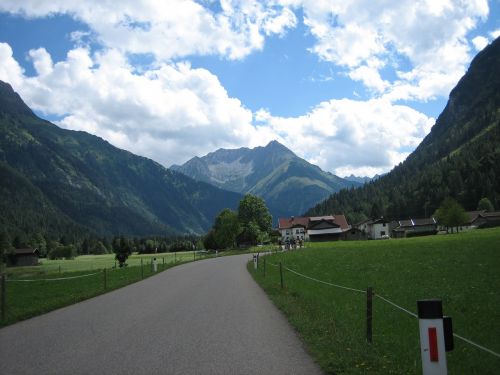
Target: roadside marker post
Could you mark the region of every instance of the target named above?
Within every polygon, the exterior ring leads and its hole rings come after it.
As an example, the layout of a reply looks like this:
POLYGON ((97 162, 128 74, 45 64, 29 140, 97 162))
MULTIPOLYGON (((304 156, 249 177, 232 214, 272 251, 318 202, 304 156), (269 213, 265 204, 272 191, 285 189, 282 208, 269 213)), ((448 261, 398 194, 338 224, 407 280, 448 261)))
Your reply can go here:
POLYGON ((157 271, 157 259, 158 258, 154 257, 152 263, 153 272, 156 273, 157 271))
POLYGON ((368 287, 366 293, 367 297, 366 322, 366 326, 367 330, 366 333, 367 341, 368 343, 372 343, 372 330, 373 308, 373 289, 372 287, 368 287))
POLYGON ((446 351, 453 350, 453 338, 451 318, 447 317, 443 318, 442 307, 442 301, 437 299, 431 299, 427 300, 417 300, 420 338, 423 375, 447 375, 446 351))
POLYGON ((253 258, 254 270, 257 270, 258 266, 258 259, 256 254, 253 254, 253 258))
POLYGON ((284 285, 283 281, 283 277, 282 264, 283 263, 279 262, 280 280, 281 289, 283 289, 284 285))
POLYGON ((107 288, 107 272, 105 267, 103 271, 104 286, 104 290, 108 289, 107 288))
POLYGON ((141 279, 145 278, 144 277, 144 271, 143 264, 143 260, 141 257, 141 279))
POLYGON ((3 274, 1 276, 1 302, 0 300, 1 306, 1 317, 2 321, 5 320, 6 316, 6 276, 7 275, 3 274))

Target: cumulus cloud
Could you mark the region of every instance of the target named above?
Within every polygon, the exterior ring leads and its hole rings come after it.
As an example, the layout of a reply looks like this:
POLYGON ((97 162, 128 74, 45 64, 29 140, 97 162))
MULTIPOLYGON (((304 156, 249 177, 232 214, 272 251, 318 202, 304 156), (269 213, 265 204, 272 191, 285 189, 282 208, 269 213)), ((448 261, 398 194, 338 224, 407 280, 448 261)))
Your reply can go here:
POLYGON ((487 38, 482 36, 478 36, 474 38, 473 37, 472 42, 474 46, 477 51, 480 51, 487 46, 489 42, 487 38))
POLYGON ((280 0, 283 5, 304 8, 304 21, 317 41, 310 50, 324 60, 345 68, 352 79, 363 82, 367 88, 377 94, 385 93, 387 99, 394 101, 401 100, 413 100, 424 101, 440 96, 447 96, 455 83, 464 73, 471 58, 466 34, 473 29, 479 21, 487 17, 489 10, 487 0, 445 0, 441 1, 431 0, 422 1, 404 0, 396 2, 388 2, 384 0, 355 0, 347 2, 340 0, 323 1, 307 0, 280 0), (380 78, 380 70, 394 68, 397 78, 390 83, 380 78), (400 67, 400 60, 406 60, 409 66, 400 67))
POLYGON ((359 101, 344 99, 324 102, 315 107, 306 115, 294 118, 275 117, 265 110, 258 111, 254 117, 257 122, 265 124, 286 144, 299 155, 327 170, 343 176, 353 173, 368 175, 386 172, 406 158, 409 149, 415 148, 429 131, 435 120, 406 106, 395 105, 384 99, 374 99, 367 101, 359 101))
MULTIPOLYGON (((114 1, 89 0, 85 1, 73 0, 31 0, 20 2, 16 0, 3 0, 0 4, 0 11, 16 13, 29 17, 43 17, 55 14, 67 14, 87 24, 93 32, 97 40, 105 47, 119 50, 124 53, 151 54, 158 60, 163 61, 198 54, 205 55, 216 54, 231 59, 241 59, 253 51, 263 49, 264 35, 276 34, 281 35, 296 24, 295 14, 286 7, 278 6, 267 6, 258 2, 246 0, 233 1, 225 0, 221 1, 221 12, 214 12, 193 0, 147 1, 126 0, 120 1, 119 7, 114 1)), ((80 42, 89 36, 86 32, 72 33, 72 39, 80 42)))
POLYGON ((119 51, 111 50, 93 55, 86 49, 80 48, 69 51, 65 60, 53 63, 51 57, 45 49, 30 50, 29 55, 38 74, 27 78, 12 55, 12 50, 8 44, 0 43, 0 79, 11 83, 32 108, 42 113, 61 118, 58 122, 60 126, 75 130, 83 130, 102 137, 117 146, 154 159, 166 165, 183 162, 195 155, 201 155, 220 147, 236 147, 243 144, 256 145, 274 138, 265 130, 252 126, 252 113, 242 105, 238 99, 230 98, 216 76, 204 69, 193 69, 188 63, 166 64, 138 75, 119 51))

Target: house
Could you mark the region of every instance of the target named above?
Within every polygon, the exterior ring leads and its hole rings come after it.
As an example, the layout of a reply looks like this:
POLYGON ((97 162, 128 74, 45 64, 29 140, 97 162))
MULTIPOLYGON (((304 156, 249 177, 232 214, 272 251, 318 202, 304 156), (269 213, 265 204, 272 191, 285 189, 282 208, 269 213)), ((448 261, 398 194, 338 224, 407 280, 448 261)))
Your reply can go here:
POLYGON ((342 240, 351 241, 363 240, 367 240, 367 236, 366 232, 363 231, 358 228, 353 226, 348 230, 342 233, 342 240))
POLYGON ((369 219, 362 222, 356 225, 359 230, 364 233, 367 239, 381 239, 390 237, 390 228, 389 221, 382 217, 377 219, 369 219))
MULTIPOLYGON (((500 212, 487 212, 483 210, 481 211, 472 211, 466 212, 468 218, 467 222, 455 229, 459 231, 459 232, 473 229, 491 227, 500 226, 500 212)), ((446 227, 440 226, 439 230, 446 230, 446 227)))
POLYGON ((280 218, 278 224, 278 229, 281 234, 281 241, 285 242, 293 240, 328 241, 341 239, 342 234, 350 229, 350 228, 344 215, 328 215, 330 216, 310 217, 300 217, 280 218))
POLYGON ((23 249, 15 249, 12 253, 8 254, 7 259, 7 266, 34 266, 38 265, 38 261, 40 253, 38 249, 25 248, 23 249))
POLYGON ((392 233, 395 238, 399 238, 437 234, 438 230, 438 226, 436 220, 432 217, 430 218, 415 219, 401 220, 397 221, 398 226, 392 230, 392 233))
POLYGON ((342 234, 350 229, 350 228, 344 215, 331 215, 327 216, 315 217, 310 217, 309 224, 307 229, 307 233, 310 241, 331 241, 338 240, 342 239, 342 234))
POLYGON ((292 240, 309 240, 309 237, 307 235, 307 229, 309 221, 309 217, 295 217, 293 216, 289 218, 280 218, 278 222, 278 230, 281 234, 281 241, 284 242, 292 240))

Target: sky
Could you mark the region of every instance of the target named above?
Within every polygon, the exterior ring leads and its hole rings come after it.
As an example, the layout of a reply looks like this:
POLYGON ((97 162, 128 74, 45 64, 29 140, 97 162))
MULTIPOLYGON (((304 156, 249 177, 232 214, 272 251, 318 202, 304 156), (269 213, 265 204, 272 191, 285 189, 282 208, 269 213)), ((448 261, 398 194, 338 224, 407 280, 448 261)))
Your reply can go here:
POLYGON ((369 176, 387 172, 407 157, 429 132, 446 103, 451 90, 466 71, 473 57, 500 34, 500 0, 277 0, 261 1, 239 0, 92 0, 1 0, 0 5, 0 80, 8 82, 38 115, 66 129, 81 130, 97 135, 116 146, 150 158, 168 167, 222 148, 256 147, 277 140, 308 161, 340 176, 369 176))

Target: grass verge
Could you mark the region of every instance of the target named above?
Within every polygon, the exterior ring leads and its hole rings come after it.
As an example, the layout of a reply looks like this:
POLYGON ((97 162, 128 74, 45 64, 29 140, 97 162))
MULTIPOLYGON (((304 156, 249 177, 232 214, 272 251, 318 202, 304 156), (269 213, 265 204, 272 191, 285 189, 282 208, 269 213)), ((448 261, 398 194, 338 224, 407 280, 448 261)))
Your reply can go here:
MULTIPOLYGON (((418 331, 418 320, 392 306, 378 298, 374 298, 373 344, 366 343, 366 295, 326 285, 303 278, 284 270, 284 290, 280 286, 279 268, 271 266, 280 262, 286 267, 324 281, 363 290, 371 286, 376 293, 415 313, 416 300, 428 298, 442 298, 444 314, 452 316, 455 332, 498 353, 500 352, 500 293, 500 229, 490 229, 452 235, 381 241, 344 242, 309 244, 306 250, 275 254, 266 257, 266 272, 264 276, 262 258, 257 272, 253 271, 253 264, 247 265, 253 276, 287 317, 304 341, 308 349, 327 374, 421 374, 421 366, 418 331)), ((500 359, 455 338, 455 350, 447 354, 449 374, 498 374, 500 359)))

